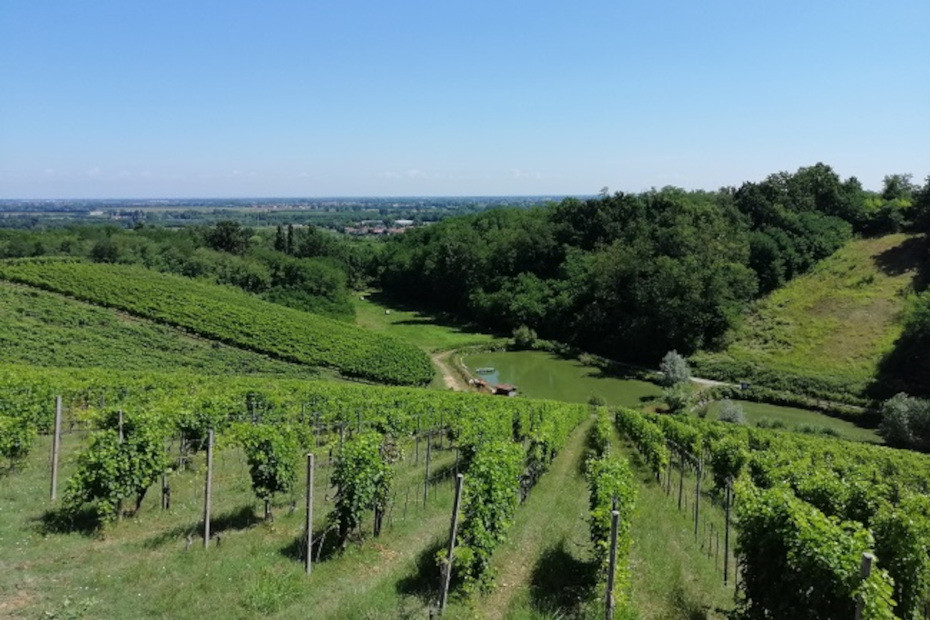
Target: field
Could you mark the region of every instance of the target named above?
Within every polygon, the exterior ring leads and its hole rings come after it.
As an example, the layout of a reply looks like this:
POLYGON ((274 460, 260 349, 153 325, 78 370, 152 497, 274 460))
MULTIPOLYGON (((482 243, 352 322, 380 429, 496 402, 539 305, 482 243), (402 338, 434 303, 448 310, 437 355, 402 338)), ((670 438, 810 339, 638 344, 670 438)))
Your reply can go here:
POLYGON ((717 360, 756 365, 800 376, 828 377, 861 395, 876 374, 880 360, 891 350, 902 329, 901 316, 909 296, 919 289, 925 276, 926 237, 921 235, 894 234, 880 237, 854 240, 814 267, 810 273, 795 279, 758 302, 746 320, 735 332, 733 343, 721 354, 702 354, 697 357, 713 362, 717 360))

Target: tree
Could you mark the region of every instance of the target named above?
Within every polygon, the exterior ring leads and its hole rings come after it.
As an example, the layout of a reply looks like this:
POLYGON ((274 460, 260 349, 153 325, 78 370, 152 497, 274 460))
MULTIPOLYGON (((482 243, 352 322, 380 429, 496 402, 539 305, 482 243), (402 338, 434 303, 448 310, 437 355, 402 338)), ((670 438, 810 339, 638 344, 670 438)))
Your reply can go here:
POLYGON ((276 230, 273 247, 277 251, 286 253, 288 248, 286 236, 283 228, 280 224, 276 226, 276 230))
POLYGON ((248 250, 249 244, 250 230, 242 227, 238 222, 230 220, 223 220, 216 223, 214 227, 207 230, 204 237, 206 243, 212 248, 219 251, 223 251, 235 254, 243 254, 248 250))
POLYGON ((919 230, 930 231, 930 175, 928 175, 925 182, 924 186, 915 190, 913 198, 913 220, 915 225, 919 230))
POLYGON ((883 188, 880 196, 886 201, 890 201, 898 199, 910 199, 917 187, 911 182, 912 174, 892 174, 886 175, 883 179, 883 188))
POLYGON ((660 364, 660 370, 663 375, 662 384, 668 386, 673 386, 688 381, 691 376, 690 368, 686 359, 676 351, 673 350, 666 353, 660 364))

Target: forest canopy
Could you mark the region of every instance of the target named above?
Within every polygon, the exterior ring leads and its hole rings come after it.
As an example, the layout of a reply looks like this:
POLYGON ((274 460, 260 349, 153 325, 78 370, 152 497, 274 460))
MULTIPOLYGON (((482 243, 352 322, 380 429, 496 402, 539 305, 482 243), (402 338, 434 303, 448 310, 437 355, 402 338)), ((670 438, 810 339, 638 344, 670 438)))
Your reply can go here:
POLYGON ((623 359, 655 362, 672 348, 685 353, 718 346, 751 300, 784 284, 839 248, 856 232, 864 234, 893 231, 910 223, 912 197, 920 193, 907 185, 908 175, 890 175, 883 195, 865 191, 854 176, 844 181, 828 166, 820 163, 791 173, 776 173, 759 182, 708 192, 665 188, 637 194, 618 192, 584 200, 566 199, 555 205, 526 210, 502 209, 443 221, 389 241, 381 260, 383 288, 505 332, 524 325, 543 336, 623 359))

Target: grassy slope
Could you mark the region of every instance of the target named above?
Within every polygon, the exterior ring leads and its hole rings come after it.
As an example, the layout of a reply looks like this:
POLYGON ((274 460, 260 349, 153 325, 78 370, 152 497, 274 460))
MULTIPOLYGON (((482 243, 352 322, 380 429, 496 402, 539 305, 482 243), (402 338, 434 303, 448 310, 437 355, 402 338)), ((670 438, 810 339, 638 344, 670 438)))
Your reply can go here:
POLYGON ((333 368, 347 375, 396 384, 421 384, 429 381, 435 370, 426 355, 403 341, 333 320, 262 301, 240 290, 130 266, 61 261, 0 261, 0 278, 28 284, 194 331, 201 335, 290 361, 333 368))
POLYGON ((0 362, 59 367, 85 367, 127 370, 188 370, 203 374, 237 374, 270 373, 289 376, 314 377, 320 373, 309 367, 285 362, 219 343, 193 337, 173 328, 128 316, 41 290, 0 282, 0 362))
POLYGON ((497 340, 494 336, 470 330, 459 325, 442 321, 436 317, 419 311, 403 309, 396 304, 386 302, 381 294, 368 294, 353 296, 357 324, 362 327, 402 339, 415 345, 428 352, 443 351, 475 345, 491 344, 497 340))
MULTIPOLYGON (((747 422, 750 426, 755 426, 758 421, 765 419, 783 422, 787 430, 794 430, 801 425, 805 425, 830 429, 837 433, 839 437, 848 440, 882 444, 883 440, 877 433, 875 429, 858 426, 848 421, 804 409, 747 401, 737 401, 744 411, 747 422)), ((707 416, 711 419, 716 419, 722 405, 720 401, 716 401, 709 406, 707 416)))
POLYGON ((913 289, 926 248, 924 236, 895 234, 877 238, 854 240, 823 261, 810 273, 794 280, 759 302, 743 325, 737 330, 734 341, 722 356, 745 362, 753 362, 800 375, 825 375, 839 378, 864 386, 875 374, 878 362, 890 349, 901 332, 900 318, 908 295, 913 289))

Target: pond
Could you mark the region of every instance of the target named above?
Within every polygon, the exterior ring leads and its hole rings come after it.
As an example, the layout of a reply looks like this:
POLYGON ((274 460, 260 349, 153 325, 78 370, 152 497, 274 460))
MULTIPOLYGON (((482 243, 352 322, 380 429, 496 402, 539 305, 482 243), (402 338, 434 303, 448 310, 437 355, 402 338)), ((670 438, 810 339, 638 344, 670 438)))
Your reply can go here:
POLYGON ((592 396, 600 396, 611 406, 641 407, 645 401, 661 396, 661 388, 651 383, 632 379, 621 379, 606 375, 598 368, 583 365, 576 359, 567 359, 552 353, 536 351, 482 353, 468 356, 462 360, 471 374, 486 381, 490 384, 507 383, 517 386, 519 395, 535 398, 544 398, 586 404, 592 396), (478 374, 477 368, 493 368, 493 372, 478 374))
MULTIPOLYGON (((466 356, 462 361, 473 376, 483 379, 491 385, 502 383, 511 384, 517 387, 518 395, 533 398, 543 398, 578 403, 587 403, 592 396, 600 397, 609 405, 636 408, 656 404, 651 402, 655 398, 661 398, 662 388, 652 383, 608 375, 598 368, 581 364, 578 360, 540 351, 516 351, 483 353, 466 356), (478 368, 494 370, 477 374, 478 368)), ((850 422, 808 410, 744 401, 740 401, 748 423, 753 425, 762 418, 781 421, 789 431, 802 424, 833 429, 843 438, 859 441, 881 442, 874 430, 860 427, 850 422)), ((710 408, 710 417, 715 418, 720 404, 715 402, 710 408)))

